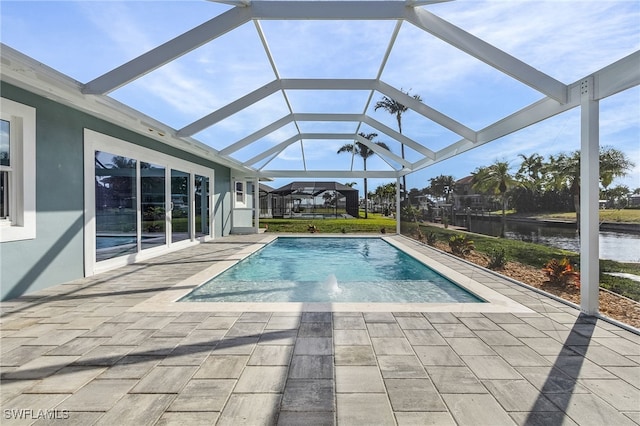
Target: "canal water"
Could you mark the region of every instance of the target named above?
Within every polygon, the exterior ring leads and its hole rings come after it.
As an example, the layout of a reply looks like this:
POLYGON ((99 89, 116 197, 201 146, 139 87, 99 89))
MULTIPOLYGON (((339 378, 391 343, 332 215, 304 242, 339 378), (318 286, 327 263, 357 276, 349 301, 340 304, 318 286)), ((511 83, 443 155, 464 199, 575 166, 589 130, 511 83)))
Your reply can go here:
MULTIPOLYGON (((507 221, 506 225, 505 236, 510 239, 526 241, 578 252, 580 243, 579 236, 574 227, 555 226, 544 224, 513 222, 507 221)), ((600 258, 624 262, 640 263, 640 234, 604 231, 600 231, 599 236, 599 244, 600 258)), ((500 221, 494 221, 471 218, 471 231, 483 234, 496 236, 500 234, 501 225, 500 221)))

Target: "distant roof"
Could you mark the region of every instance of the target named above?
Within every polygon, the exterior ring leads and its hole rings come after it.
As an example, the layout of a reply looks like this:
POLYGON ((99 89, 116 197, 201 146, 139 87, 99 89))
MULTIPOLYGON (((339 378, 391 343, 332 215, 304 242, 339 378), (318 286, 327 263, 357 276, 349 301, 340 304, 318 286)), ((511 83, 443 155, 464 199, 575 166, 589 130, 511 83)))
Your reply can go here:
POLYGON ((350 192, 357 192, 357 189, 354 189, 346 185, 335 182, 329 182, 327 181, 321 182, 296 181, 271 191, 273 194, 284 195, 288 195, 294 193, 310 195, 316 196, 326 191, 337 191, 341 193, 350 192))
POLYGON ((471 183, 473 179, 473 175, 469 175, 460 179, 455 182, 457 184, 466 184, 471 183))

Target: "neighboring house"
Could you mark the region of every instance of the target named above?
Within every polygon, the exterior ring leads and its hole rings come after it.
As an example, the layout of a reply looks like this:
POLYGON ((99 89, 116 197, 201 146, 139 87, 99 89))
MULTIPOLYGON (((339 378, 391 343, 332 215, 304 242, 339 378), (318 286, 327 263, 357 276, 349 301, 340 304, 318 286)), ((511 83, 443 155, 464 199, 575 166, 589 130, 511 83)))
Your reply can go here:
POLYGON ((640 194, 632 194, 628 196, 628 207, 640 207, 640 194))
POLYGON ((260 214, 260 218, 272 218, 273 216, 272 212, 273 204, 273 196, 271 193, 273 190, 273 188, 267 185, 260 183, 259 186, 259 198, 260 214))
POLYGON ((473 188, 473 176, 469 175, 456 181, 455 184, 454 190, 451 195, 453 207, 459 211, 466 209, 468 207, 474 210, 483 209, 485 210, 493 208, 495 203, 493 197, 478 193, 473 188))
POLYGON ((278 218, 287 217, 333 216, 352 217, 359 217, 359 203, 358 190, 336 182, 319 182, 297 181, 271 191, 272 217, 278 218))

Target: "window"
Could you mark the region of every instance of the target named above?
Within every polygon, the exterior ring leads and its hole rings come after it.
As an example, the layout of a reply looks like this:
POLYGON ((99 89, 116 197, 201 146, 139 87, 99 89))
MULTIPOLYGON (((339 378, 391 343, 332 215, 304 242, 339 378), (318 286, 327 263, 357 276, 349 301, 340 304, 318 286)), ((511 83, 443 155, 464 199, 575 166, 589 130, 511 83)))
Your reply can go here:
POLYGON ((35 109, 0 97, 0 242, 22 240, 35 238, 36 233, 35 206, 35 169, 35 109))
POLYGON ((9 208, 11 204, 10 199, 10 187, 12 179, 13 170, 11 166, 10 122, 5 120, 0 120, 0 220, 10 220, 11 216, 9 208))
POLYGON ((237 181, 236 180, 235 185, 236 206, 244 206, 245 204, 245 183, 242 181, 237 181))

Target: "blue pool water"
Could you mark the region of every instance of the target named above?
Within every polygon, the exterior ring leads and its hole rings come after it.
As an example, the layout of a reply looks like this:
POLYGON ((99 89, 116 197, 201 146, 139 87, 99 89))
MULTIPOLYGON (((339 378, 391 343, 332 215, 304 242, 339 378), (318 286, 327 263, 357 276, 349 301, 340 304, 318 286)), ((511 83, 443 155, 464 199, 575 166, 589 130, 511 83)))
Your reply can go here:
POLYGON ((197 302, 326 302, 441 303, 477 303, 483 301, 380 238, 299 238, 281 237, 196 289, 180 301, 197 302))

